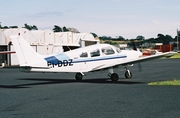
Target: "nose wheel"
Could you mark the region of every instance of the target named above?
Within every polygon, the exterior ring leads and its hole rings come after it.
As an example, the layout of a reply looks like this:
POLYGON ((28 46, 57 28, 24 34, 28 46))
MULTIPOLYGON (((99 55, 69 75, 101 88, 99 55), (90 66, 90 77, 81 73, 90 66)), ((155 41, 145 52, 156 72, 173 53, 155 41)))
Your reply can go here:
POLYGON ((130 70, 126 70, 125 73, 125 78, 128 79, 132 78, 132 74, 130 70))

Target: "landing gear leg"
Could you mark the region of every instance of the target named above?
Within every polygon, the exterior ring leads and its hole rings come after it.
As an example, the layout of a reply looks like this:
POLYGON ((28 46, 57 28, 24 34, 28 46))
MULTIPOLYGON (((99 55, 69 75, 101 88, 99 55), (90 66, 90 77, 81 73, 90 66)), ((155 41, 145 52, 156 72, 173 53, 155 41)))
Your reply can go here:
POLYGON ((77 81, 81 81, 83 77, 83 74, 81 73, 76 73, 75 77, 77 81))
POLYGON ((111 79, 111 81, 116 82, 118 81, 119 77, 117 73, 114 73, 113 68, 110 68, 109 71, 109 76, 111 79))
POLYGON ((125 78, 128 79, 132 78, 132 74, 131 71, 126 68, 124 69, 126 69, 125 74, 125 78))

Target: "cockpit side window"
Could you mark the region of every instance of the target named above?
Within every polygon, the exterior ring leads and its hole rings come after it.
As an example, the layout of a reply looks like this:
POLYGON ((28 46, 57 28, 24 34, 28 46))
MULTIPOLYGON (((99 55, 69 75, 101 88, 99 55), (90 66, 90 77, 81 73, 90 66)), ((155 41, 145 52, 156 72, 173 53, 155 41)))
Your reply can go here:
POLYGON ((118 53, 122 52, 121 51, 120 48, 115 47, 115 49, 117 52, 118 53))
POLYGON ((93 57, 100 56, 100 52, 99 49, 97 49, 90 52, 91 57, 93 57))
POLYGON ((115 51, 110 47, 106 47, 101 49, 103 55, 108 55, 115 54, 115 51))
POLYGON ((88 57, 88 53, 86 52, 82 52, 80 55, 81 58, 86 57, 88 57))

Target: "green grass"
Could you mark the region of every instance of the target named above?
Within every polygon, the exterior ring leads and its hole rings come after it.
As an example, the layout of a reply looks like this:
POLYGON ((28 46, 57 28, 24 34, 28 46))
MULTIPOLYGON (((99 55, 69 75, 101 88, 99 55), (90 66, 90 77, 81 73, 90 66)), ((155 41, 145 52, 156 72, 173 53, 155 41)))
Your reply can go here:
POLYGON ((175 55, 170 57, 171 58, 180 58, 180 53, 179 53, 175 55))
POLYGON ((180 85, 180 80, 178 80, 174 79, 174 80, 165 81, 153 82, 148 83, 148 85, 180 85))

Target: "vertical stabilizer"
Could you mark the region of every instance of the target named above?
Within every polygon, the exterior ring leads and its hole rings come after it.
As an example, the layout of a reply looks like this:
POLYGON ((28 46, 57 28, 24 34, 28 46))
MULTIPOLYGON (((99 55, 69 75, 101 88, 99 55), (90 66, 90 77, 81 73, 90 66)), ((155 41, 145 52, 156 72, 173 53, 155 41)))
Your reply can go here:
POLYGON ((18 58, 20 66, 34 66, 32 67, 46 66, 46 61, 37 53, 35 51, 22 36, 12 36, 10 37, 14 48, 16 52, 16 54, 18 58))

